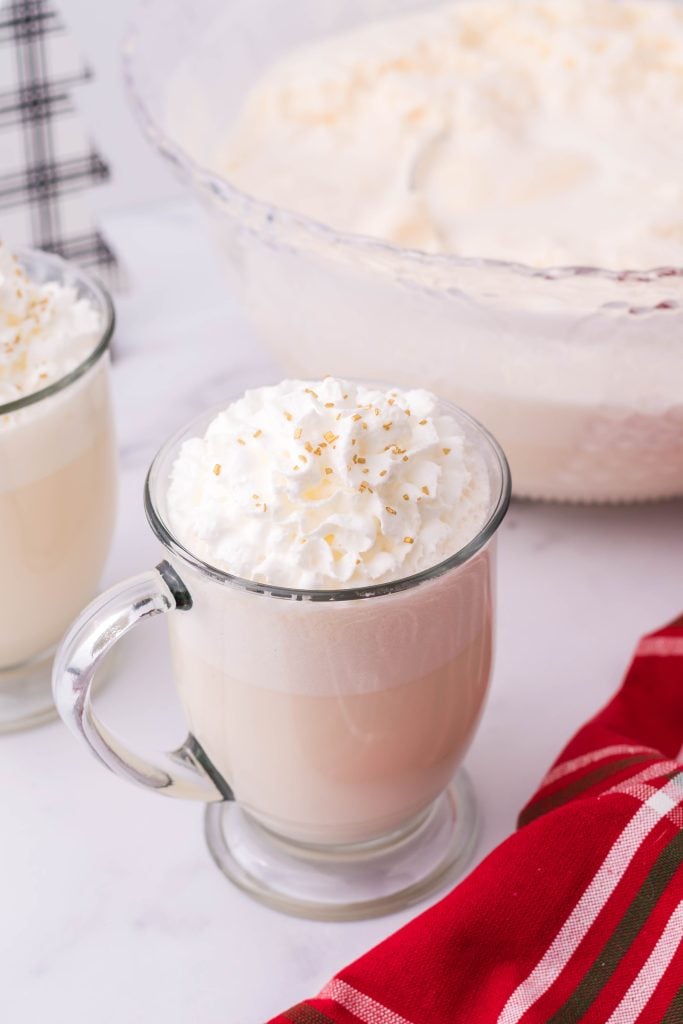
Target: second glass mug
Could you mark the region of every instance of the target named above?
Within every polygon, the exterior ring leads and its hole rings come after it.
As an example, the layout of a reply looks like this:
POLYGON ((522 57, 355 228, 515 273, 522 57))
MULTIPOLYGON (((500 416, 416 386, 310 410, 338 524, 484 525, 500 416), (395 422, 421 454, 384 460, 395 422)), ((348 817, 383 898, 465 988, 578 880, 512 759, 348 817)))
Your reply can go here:
POLYGON ((296 915, 338 920, 374 916, 417 901, 461 872, 476 837, 476 812, 469 782, 459 766, 476 728, 488 688, 493 639, 495 535, 509 505, 510 479, 504 453, 484 428, 456 407, 443 403, 481 454, 489 477, 490 499, 483 526, 467 545, 436 566, 398 581, 352 589, 306 591, 266 585, 235 577, 202 561, 178 542, 167 523, 166 492, 171 467, 184 440, 202 435, 217 410, 206 413, 170 439, 153 461, 144 490, 148 523, 164 548, 164 559, 155 569, 116 586, 88 606, 66 636, 55 660, 54 698, 65 722, 115 774, 163 794, 207 802, 206 837, 215 862, 233 882, 262 902, 296 915), (148 760, 128 750, 97 718, 90 698, 97 665, 118 639, 149 616, 167 614, 174 677, 190 732, 180 749, 148 760))
POLYGON ((29 249, 17 251, 18 263, 32 282, 70 289, 79 302, 84 302, 98 315, 99 329, 92 332, 91 347, 80 363, 43 387, 0 406, 0 733, 33 727, 56 716, 50 686, 52 655, 60 638, 82 605, 95 594, 113 534, 117 493, 117 460, 110 386, 109 348, 114 328, 114 310, 110 297, 95 278, 76 266, 52 254, 29 249))

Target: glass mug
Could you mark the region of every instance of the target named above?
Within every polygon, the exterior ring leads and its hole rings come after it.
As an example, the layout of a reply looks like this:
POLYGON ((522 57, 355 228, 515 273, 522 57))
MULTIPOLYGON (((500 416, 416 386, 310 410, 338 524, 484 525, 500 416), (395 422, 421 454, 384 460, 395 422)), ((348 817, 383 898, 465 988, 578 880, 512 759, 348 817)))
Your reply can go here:
POLYGON ((459 873, 474 844, 476 816, 470 785, 458 767, 475 731, 488 687, 493 638, 495 535, 509 504, 510 480, 505 456, 493 438, 463 411, 443 403, 481 453, 489 477, 490 501, 480 532, 464 547, 436 566, 391 583, 341 590, 297 590, 239 579, 200 560, 177 540, 169 526, 165 502, 170 470, 184 440, 202 435, 217 410, 204 414, 168 441, 153 461, 144 489, 147 520, 164 549, 164 560, 153 570, 116 586, 87 607, 65 638, 54 666, 54 695, 61 716, 107 766, 122 777, 163 794, 207 802, 206 835, 213 858, 227 876, 257 899, 290 913, 329 920, 373 916, 418 900, 459 873), (190 732, 178 750, 149 760, 129 751, 96 717, 90 698, 97 665, 117 640, 145 618, 166 613, 175 681, 190 732))
POLYGON ((109 346, 115 322, 110 297, 93 279, 66 261, 42 252, 25 250, 17 252, 18 261, 32 280, 71 286, 99 312, 102 326, 90 352, 80 365, 44 388, 0 406, 0 708, 0 733, 36 725, 56 715, 50 687, 50 661, 56 644, 76 614, 94 594, 108 553, 114 525, 117 488, 116 453, 109 379, 109 346))

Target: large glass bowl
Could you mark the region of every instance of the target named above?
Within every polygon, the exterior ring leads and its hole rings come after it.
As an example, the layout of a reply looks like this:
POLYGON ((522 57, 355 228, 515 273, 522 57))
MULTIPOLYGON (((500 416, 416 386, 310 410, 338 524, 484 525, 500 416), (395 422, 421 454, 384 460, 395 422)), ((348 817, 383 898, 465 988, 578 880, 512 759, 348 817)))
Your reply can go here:
POLYGON ((426 0, 146 0, 125 45, 125 73, 146 133, 204 204, 234 285, 257 331, 289 374, 310 378, 328 373, 427 387, 466 408, 499 438, 511 463, 514 491, 518 496, 575 501, 628 501, 660 498, 683 494, 683 267, 614 272, 591 267, 536 268, 493 260, 431 255, 361 236, 341 233, 312 220, 264 203, 237 189, 216 170, 216 158, 234 124, 251 84, 266 67, 293 46, 376 18, 435 5, 426 0))

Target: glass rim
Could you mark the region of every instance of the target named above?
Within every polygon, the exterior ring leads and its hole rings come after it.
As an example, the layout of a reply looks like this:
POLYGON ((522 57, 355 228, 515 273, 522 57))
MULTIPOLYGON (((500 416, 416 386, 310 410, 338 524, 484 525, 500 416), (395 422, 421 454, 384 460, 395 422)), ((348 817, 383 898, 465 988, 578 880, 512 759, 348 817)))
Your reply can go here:
POLYGON ((500 474, 500 484, 497 495, 491 497, 488 516, 473 538, 446 558, 432 566, 413 574, 383 583, 361 586, 320 589, 286 587, 257 582, 225 571, 205 561, 191 551, 176 538, 158 508, 153 493, 156 486, 155 474, 164 456, 196 425, 225 408, 225 402, 214 405, 189 421, 164 442, 155 455, 147 472, 144 487, 144 507, 146 516, 153 533, 167 550, 209 578, 243 591, 289 600, 321 602, 345 601, 384 596, 409 589, 441 576, 471 560, 493 537, 507 512, 511 498, 511 476, 507 457, 495 437, 476 419, 460 407, 439 397, 439 404, 447 411, 453 411, 459 419, 464 420, 485 443, 494 457, 500 474))
POLYGON ((85 285, 97 302, 104 321, 98 341, 86 357, 76 366, 61 377, 42 388, 6 403, 0 405, 0 416, 12 413, 50 397, 64 389, 84 375, 86 371, 97 363, 102 355, 108 350, 115 328, 115 312, 113 302, 109 293, 103 285, 93 276, 74 263, 58 255, 27 247, 13 247, 12 252, 23 267, 23 260, 31 260, 42 264, 55 271, 55 276, 49 278, 47 283, 54 281, 62 283, 65 277, 65 267, 74 279, 85 285))
MULTIPOLYGON (((674 277, 683 279, 683 265, 613 269, 589 264, 533 266, 522 262, 485 257, 466 257, 451 253, 432 253, 420 249, 401 246, 381 238, 337 229, 321 221, 257 198, 197 161, 162 128, 143 96, 144 89, 139 88, 134 62, 140 31, 140 25, 133 21, 127 27, 121 48, 124 81, 135 113, 147 138, 174 166, 185 181, 200 185, 220 199, 258 217, 263 231, 277 228, 299 230, 311 238, 318 238, 338 249, 375 252, 422 266, 435 267, 502 270, 529 279, 556 281, 579 277, 595 278, 616 283, 648 283, 674 277)), ((138 16, 151 4, 149 0, 137 10, 138 16)))

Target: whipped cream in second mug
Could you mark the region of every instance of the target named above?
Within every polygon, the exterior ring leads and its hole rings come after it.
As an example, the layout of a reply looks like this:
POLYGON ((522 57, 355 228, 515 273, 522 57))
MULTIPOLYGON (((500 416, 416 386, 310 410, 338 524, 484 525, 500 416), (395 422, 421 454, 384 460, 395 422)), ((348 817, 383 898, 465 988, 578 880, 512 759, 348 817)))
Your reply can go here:
POLYGON ((206 564, 253 582, 253 587, 218 586, 206 573, 180 562, 177 567, 192 597, 191 613, 168 616, 176 681, 191 729, 244 808, 279 833, 300 841, 328 844, 361 842, 387 834, 425 810, 447 786, 472 737, 487 690, 491 662, 493 540, 475 549, 469 558, 412 586, 397 583, 453 557, 482 531, 496 502, 483 434, 428 392, 387 390, 329 378, 321 382, 292 381, 250 392, 212 420, 203 436, 185 439, 173 463, 162 513, 179 544, 206 564), (364 600, 362 589, 378 585, 386 589, 364 600))

